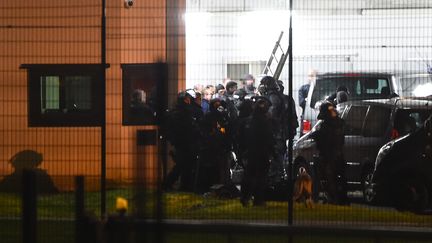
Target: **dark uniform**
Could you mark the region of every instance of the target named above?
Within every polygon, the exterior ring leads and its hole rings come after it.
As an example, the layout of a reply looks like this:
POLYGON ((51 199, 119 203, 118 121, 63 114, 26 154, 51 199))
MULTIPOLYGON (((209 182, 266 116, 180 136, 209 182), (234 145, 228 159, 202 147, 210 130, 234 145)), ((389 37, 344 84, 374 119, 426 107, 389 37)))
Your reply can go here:
POLYGON ((191 103, 189 107, 188 105, 188 109, 190 109, 192 113, 193 118, 199 123, 202 119, 204 115, 204 113, 201 106, 195 102, 196 96, 196 92, 192 89, 188 89, 185 91, 191 98, 191 103))
POLYGON ((201 124, 201 128, 202 138, 200 146, 201 148, 198 170, 197 185, 199 192, 206 192, 212 184, 221 184, 226 185, 230 183, 228 155, 232 145, 232 138, 229 136, 231 131, 228 114, 226 108, 226 102, 219 99, 213 99, 210 103, 210 112, 206 113, 201 124))
POLYGON ((298 91, 299 106, 302 108, 302 114, 303 116, 304 112, 306 105, 307 102, 306 101, 310 87, 310 84, 305 84, 301 86, 298 91))
POLYGON ((293 98, 288 96, 283 93, 284 91, 283 81, 279 80, 278 79, 277 83, 279 87, 279 91, 283 99, 283 106, 284 104, 282 122, 283 136, 285 140, 294 138, 296 134, 296 130, 299 126, 297 112, 296 114, 295 102, 293 98))
POLYGON ((344 121, 340 118, 337 115, 335 106, 329 102, 326 102, 321 105, 318 119, 324 120, 323 121, 320 126, 312 135, 316 142, 319 153, 319 161, 317 161, 317 172, 319 181, 323 183, 323 188, 327 195, 329 203, 343 204, 347 203, 347 197, 345 173, 345 162, 343 153, 344 139, 344 121))
POLYGON ((181 92, 178 97, 178 101, 176 107, 167 114, 167 140, 173 145, 174 149, 173 157, 175 164, 173 168, 165 179, 163 185, 165 189, 170 189, 180 176, 180 190, 189 191, 193 191, 194 181, 194 170, 196 167, 196 163, 199 150, 199 144, 200 136, 199 127, 195 117, 194 116, 194 109, 192 108, 193 98, 187 92, 181 92))
POLYGON ((269 167, 269 160, 273 150, 273 140, 271 122, 267 115, 269 105, 269 102, 263 99, 259 99, 255 104, 253 113, 251 117, 247 118, 240 128, 239 135, 239 142, 240 150, 244 152, 243 156, 245 169, 241 189, 241 203, 246 206, 253 195, 254 198, 254 205, 264 205, 264 196, 266 185, 266 180, 269 167))
POLYGON ((284 108, 285 110, 284 100, 283 96, 280 94, 278 85, 273 77, 265 76, 261 81, 261 88, 259 88, 262 95, 268 99, 271 103, 271 105, 268 112, 272 123, 272 132, 274 141, 273 156, 272 162, 270 166, 269 176, 270 184, 272 185, 276 184, 282 180, 286 175, 284 167, 284 157, 286 150, 286 137, 284 137, 285 124, 283 124, 284 116, 284 108))

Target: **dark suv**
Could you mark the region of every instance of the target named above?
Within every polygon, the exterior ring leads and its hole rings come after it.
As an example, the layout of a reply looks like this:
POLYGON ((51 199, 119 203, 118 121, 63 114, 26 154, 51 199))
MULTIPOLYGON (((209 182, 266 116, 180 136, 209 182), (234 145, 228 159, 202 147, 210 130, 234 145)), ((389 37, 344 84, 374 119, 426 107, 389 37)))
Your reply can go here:
POLYGON ((304 112, 300 134, 306 134, 317 122, 318 109, 322 101, 326 99, 336 92, 337 88, 343 86, 347 88, 349 94, 347 99, 352 100, 385 99, 398 96, 401 97, 416 97, 432 95, 431 91, 432 74, 422 74, 411 72, 333 72, 318 74, 315 81, 311 83, 304 112))
POLYGON ((432 204, 432 200, 429 198, 432 192, 432 180, 431 176, 432 170, 432 117, 429 117, 423 126, 412 133, 395 140, 391 141, 383 146, 378 153, 373 174, 367 190, 367 200, 370 202, 382 203, 394 206, 400 209, 406 209, 414 211, 422 211, 432 204))
MULTIPOLYGON (((350 190, 360 190, 364 191, 373 171, 376 157, 379 150, 386 143, 391 140, 409 133, 413 131, 423 123, 430 113, 432 103, 426 99, 396 98, 389 99, 368 100, 356 101, 349 101, 338 105, 337 108, 341 117, 345 122, 345 137, 344 154, 346 162, 346 177, 348 181, 348 186, 350 190)), ((294 145, 294 171, 298 171, 299 167, 303 167, 314 176, 313 163, 318 158, 318 152, 315 145, 315 141, 310 136, 313 131, 319 127, 322 121, 319 121, 311 131, 300 138, 294 145)), ((364 198, 367 193, 363 193, 364 198)))

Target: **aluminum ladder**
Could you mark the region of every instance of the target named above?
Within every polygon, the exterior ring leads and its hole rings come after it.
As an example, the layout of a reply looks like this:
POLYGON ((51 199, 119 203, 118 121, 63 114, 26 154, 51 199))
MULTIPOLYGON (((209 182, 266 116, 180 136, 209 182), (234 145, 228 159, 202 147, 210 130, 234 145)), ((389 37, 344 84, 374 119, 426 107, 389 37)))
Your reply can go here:
POLYGON ((264 74, 262 75, 268 75, 268 72, 270 72, 274 79, 278 80, 288 56, 286 52, 285 53, 280 43, 284 33, 282 30, 279 36, 279 37, 267 62, 262 73, 264 74), (277 64, 276 70, 273 72, 271 69, 271 65, 273 61, 274 60, 275 60, 277 64), (279 49, 282 53, 279 59, 277 58, 276 53, 279 49))

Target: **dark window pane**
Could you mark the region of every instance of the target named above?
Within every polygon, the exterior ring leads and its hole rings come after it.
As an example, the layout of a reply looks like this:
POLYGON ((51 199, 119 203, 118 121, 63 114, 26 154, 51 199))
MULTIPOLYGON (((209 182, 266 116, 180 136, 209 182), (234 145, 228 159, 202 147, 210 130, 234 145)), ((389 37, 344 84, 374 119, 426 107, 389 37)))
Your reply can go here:
POLYGON ((428 118, 430 114, 430 110, 425 110, 403 109, 398 109, 396 113, 395 119, 394 122, 394 127, 398 132, 400 136, 402 136, 414 131, 418 128, 422 126, 423 126, 424 121, 428 118))
POLYGON ((368 94, 381 94, 383 88, 388 87, 389 87, 388 84, 387 80, 383 79, 368 79, 366 80, 365 81, 365 88, 366 86, 365 93, 368 94))
POLYGON ((346 117, 345 118, 345 134, 348 135, 361 135, 363 125, 363 121, 365 117, 368 107, 366 106, 352 106, 348 112, 346 117))
POLYGON ((68 111, 73 110, 90 110, 92 107, 91 96, 92 92, 91 87, 91 77, 87 76, 66 76, 64 84, 65 92, 65 107, 68 111))
POLYGON ((364 136, 369 137, 378 137, 382 136, 385 132, 388 126, 390 117, 390 109, 382 107, 371 106, 368 113, 365 121, 364 132, 364 136))

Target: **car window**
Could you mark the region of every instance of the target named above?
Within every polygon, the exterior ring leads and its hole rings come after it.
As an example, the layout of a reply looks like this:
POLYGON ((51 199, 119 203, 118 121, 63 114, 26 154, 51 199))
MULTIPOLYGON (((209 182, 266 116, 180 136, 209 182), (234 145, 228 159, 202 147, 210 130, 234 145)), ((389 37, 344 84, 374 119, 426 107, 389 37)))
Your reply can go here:
POLYGON ((381 94, 382 91, 385 90, 386 87, 388 87, 388 83, 386 79, 366 79, 365 82, 365 93, 369 95, 370 94, 381 94))
POLYGON ((426 110, 404 109, 398 109, 395 116, 394 123, 394 129, 398 132, 399 136, 402 136, 414 131, 418 128, 422 126, 424 122, 429 116, 432 112, 430 110, 426 110))
POLYGON ((419 97, 432 95, 432 74, 428 74, 426 75, 422 75, 411 77, 405 77, 400 79, 401 91, 400 89, 401 94, 399 95, 404 96, 414 96, 419 97))
POLYGON ((361 135, 363 124, 364 119, 366 115, 367 109, 368 111, 368 106, 351 106, 349 110, 345 112, 346 114, 344 118, 345 122, 345 135, 361 135))
POLYGON ((327 99, 330 96, 335 93, 338 87, 345 86, 348 90, 348 100, 361 100, 365 99, 388 98, 391 92, 388 79, 381 77, 373 77, 351 76, 344 77, 324 77, 318 78, 313 89, 311 99, 310 107, 314 108, 316 103, 316 102, 327 99))
POLYGON ((363 135, 366 137, 379 137, 383 136, 389 124, 389 122, 391 111, 389 108, 382 107, 376 106, 370 106, 369 110, 367 113, 363 129, 363 135))

